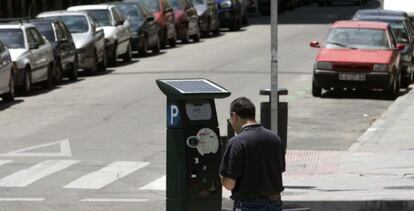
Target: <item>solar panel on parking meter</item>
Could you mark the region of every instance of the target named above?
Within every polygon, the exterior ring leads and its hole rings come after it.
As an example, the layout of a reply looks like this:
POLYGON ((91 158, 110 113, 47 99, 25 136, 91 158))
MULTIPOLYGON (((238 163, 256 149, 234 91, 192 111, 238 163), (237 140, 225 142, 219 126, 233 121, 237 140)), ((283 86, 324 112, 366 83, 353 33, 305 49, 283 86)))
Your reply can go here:
POLYGON ((231 94, 226 89, 206 79, 160 79, 162 80, 155 80, 160 89, 167 97, 167 116, 166 120, 167 124, 167 211, 221 211, 222 188, 221 181, 219 177, 219 168, 221 157, 220 149, 219 132, 216 110, 214 102, 214 98, 225 98, 231 94))

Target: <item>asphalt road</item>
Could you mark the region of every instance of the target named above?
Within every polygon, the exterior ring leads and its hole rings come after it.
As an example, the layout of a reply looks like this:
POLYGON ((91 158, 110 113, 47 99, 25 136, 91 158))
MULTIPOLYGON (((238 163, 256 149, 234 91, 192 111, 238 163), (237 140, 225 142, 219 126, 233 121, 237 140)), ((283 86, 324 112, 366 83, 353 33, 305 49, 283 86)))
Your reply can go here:
MULTIPOLYGON (((254 18, 250 25, 239 32, 224 32, 218 37, 203 39, 200 43, 180 45, 176 48, 162 51, 159 55, 136 59, 129 63, 118 66, 101 75, 81 78, 78 82, 65 84, 52 90, 36 90, 31 97, 20 97, 12 104, 0 103, 0 210, 135 210, 146 211, 163 210, 165 206, 165 191, 139 189, 165 175, 166 99, 155 84, 155 79, 168 78, 207 78, 216 82, 233 93, 229 98, 216 100, 221 135, 226 135, 226 121, 229 103, 236 97, 247 96, 257 104, 268 99, 259 95, 259 89, 270 87, 270 27, 268 18, 254 18)), ((328 92, 321 98, 311 97, 311 86, 312 68, 316 50, 308 47, 310 40, 322 40, 326 34, 330 23, 335 20, 349 18, 357 8, 353 6, 338 6, 319 8, 315 6, 307 6, 280 15, 279 36, 279 86, 289 89, 289 95, 280 98, 289 103, 288 149, 309 150, 346 150, 392 102, 383 98, 381 92, 347 93, 328 92)), ((377 3, 371 2, 369 7, 375 7, 377 3)))

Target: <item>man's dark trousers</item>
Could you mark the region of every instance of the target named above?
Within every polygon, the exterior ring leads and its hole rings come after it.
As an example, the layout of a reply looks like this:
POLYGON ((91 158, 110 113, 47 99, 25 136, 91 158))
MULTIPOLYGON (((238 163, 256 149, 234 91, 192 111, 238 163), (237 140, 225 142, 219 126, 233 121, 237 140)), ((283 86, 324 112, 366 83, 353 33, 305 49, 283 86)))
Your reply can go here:
POLYGON ((234 206, 233 211, 282 211, 282 202, 279 200, 237 200, 234 202, 234 206))

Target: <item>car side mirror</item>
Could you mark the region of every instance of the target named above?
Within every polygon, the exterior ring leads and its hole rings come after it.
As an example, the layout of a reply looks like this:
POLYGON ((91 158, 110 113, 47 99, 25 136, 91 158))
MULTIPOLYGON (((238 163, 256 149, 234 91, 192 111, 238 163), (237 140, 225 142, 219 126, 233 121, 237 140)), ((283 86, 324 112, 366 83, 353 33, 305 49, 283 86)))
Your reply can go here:
POLYGON ((31 50, 40 48, 38 47, 40 46, 36 43, 31 43, 33 44, 29 44, 29 49, 31 50))
POLYGON ((115 25, 116 26, 123 25, 124 24, 124 20, 120 20, 116 22, 115 25))
POLYGON ((399 50, 404 50, 406 46, 403 44, 397 44, 396 49, 399 50))
POLYGON ((310 47, 316 48, 320 48, 320 43, 317 41, 311 41, 310 43, 310 47))
POLYGON ((152 16, 148 16, 146 19, 146 22, 151 22, 155 20, 156 19, 152 16))

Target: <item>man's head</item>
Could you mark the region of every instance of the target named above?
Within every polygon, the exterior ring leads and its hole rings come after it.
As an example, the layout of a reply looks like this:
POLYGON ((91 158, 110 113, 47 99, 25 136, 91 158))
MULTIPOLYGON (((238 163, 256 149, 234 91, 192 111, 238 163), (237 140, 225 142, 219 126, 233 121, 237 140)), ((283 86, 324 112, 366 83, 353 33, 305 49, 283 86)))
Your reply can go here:
POLYGON ((255 107, 253 103, 247 98, 243 97, 241 97, 234 100, 233 101, 230 106, 230 121, 234 130, 236 133, 240 133, 241 130, 243 126, 247 123, 251 122, 255 122, 255 107))

